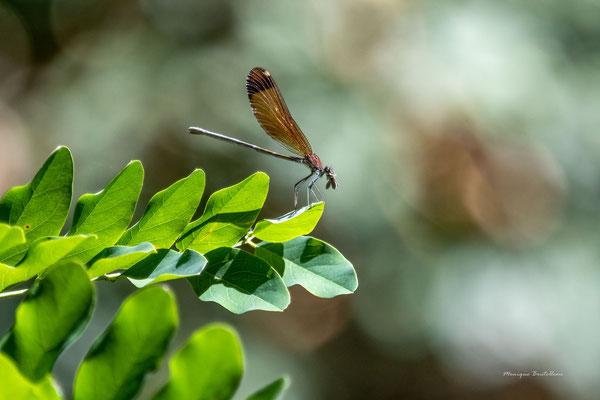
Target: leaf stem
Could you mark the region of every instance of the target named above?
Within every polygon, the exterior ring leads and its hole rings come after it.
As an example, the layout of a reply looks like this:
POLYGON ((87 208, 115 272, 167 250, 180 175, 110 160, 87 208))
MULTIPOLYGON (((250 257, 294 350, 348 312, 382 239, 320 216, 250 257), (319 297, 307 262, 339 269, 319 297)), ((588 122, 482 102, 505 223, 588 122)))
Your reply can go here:
POLYGON ((0 293, 0 298, 9 297, 16 297, 21 295, 25 295, 28 293, 29 289, 27 287, 26 289, 22 289, 9 292, 0 293))
POLYGON ((111 281, 115 281, 123 274, 120 272, 117 273, 107 274, 96 277, 91 279, 92 282, 102 280, 111 281))

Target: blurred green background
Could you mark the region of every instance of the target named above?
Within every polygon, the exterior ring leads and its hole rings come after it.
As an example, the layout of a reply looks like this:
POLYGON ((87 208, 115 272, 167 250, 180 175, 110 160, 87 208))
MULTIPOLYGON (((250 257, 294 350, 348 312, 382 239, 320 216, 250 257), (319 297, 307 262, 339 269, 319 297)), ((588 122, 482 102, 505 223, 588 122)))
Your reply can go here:
MULTIPOLYGON (((0 193, 27 182, 56 145, 69 145, 75 159, 74 197, 99 190, 131 159, 141 159, 147 172, 138 215, 154 193, 199 167, 207 173, 207 194, 262 170, 271 176, 270 193, 261 217, 276 217, 292 209, 292 185, 308 172, 302 167, 204 137, 188 135, 187 126, 195 125, 280 151, 254 120, 244 90, 244 77, 253 66, 266 67, 275 77, 293 115, 326 165, 333 165, 342 186, 326 193, 326 212, 314 235, 336 246, 356 266, 360 284, 356 294, 324 301, 294 287, 291 306, 283 313, 254 312, 236 317, 215 304, 198 301, 184 281, 175 284, 182 320, 172 352, 199 326, 213 320, 229 321, 240 331, 246 353, 247 372, 240 393, 247 393, 286 371, 293 381, 285 399, 514 399, 595 398, 599 390, 600 340, 600 287, 598 217, 600 190, 600 4, 596 1, 550 2, 541 0, 489 2, 362 0, 303 1, 143 0, 136 1, 2 0, 0 8, 0 193), (534 372, 556 375, 520 378, 505 374, 534 372)), ((81 340, 62 355, 53 372, 69 394, 74 371, 95 337, 106 327, 124 297, 133 290, 128 284, 99 283, 96 313, 81 340)), ((0 335, 10 328, 18 298, 0 304, 0 335)), ((165 365, 149 379, 143 399, 159 387, 168 371, 165 365)))

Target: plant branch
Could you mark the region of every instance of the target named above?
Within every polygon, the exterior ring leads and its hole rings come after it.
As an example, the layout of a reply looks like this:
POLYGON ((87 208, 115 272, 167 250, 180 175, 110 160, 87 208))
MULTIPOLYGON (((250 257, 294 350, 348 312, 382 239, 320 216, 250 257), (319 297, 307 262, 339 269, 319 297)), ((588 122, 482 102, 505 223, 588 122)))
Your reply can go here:
POLYGON ((117 280, 122 274, 123 273, 119 272, 117 273, 107 274, 96 277, 91 279, 91 282, 104 280, 113 282, 117 280))
POLYGON ((29 290, 27 287, 26 289, 22 289, 8 292, 0 293, 0 298, 9 297, 15 297, 27 294, 29 290))

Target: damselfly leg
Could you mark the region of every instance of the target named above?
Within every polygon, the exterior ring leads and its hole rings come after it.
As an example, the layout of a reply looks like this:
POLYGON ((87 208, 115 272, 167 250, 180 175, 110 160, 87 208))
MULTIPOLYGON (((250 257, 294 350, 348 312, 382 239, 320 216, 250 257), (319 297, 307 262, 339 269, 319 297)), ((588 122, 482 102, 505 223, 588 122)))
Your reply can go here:
POLYGON ((312 192, 315 197, 318 201, 320 201, 318 196, 314 193, 313 189, 312 189, 316 181, 320 178, 322 174, 321 170, 317 170, 315 175, 312 180, 311 180, 307 186, 307 202, 309 207, 311 206, 310 197, 310 193, 312 192))
POLYGON ((315 172, 316 171, 311 171, 311 173, 307 176, 299 181, 294 185, 294 208, 297 209, 298 203, 298 196, 299 190, 302 184, 303 183, 307 180, 312 177, 315 172))

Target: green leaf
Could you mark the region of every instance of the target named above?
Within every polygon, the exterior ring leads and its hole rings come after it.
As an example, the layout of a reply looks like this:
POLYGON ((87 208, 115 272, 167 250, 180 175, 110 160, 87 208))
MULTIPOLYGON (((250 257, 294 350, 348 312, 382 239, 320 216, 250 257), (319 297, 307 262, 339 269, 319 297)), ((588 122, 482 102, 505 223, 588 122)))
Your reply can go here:
POLYGON ((86 263, 104 248, 114 245, 126 229, 131 221, 142 186, 144 173, 141 163, 137 161, 132 161, 100 192, 96 194, 86 194, 80 197, 76 205, 72 226, 68 234, 70 236, 81 234, 97 234, 98 241, 88 243, 71 254, 69 260, 86 263))
POLYGON ((88 272, 90 278, 95 278, 119 269, 127 269, 150 254, 156 252, 155 248, 150 243, 146 242, 136 245, 138 246, 115 246, 109 247, 103 250, 98 254, 88 263, 90 265, 88 272))
POLYGON ((195 333, 184 347, 175 354, 169 363, 171 377, 169 381, 153 399, 157 400, 178 399, 195 400, 229 399, 232 397, 240 383, 243 371, 243 356, 239 338, 233 329, 223 324, 213 324, 195 333))
POLYGON ((231 247, 246 234, 258 215, 264 203, 268 191, 269 177, 262 172, 258 172, 236 185, 217 191, 208 199, 204 213, 201 217, 188 225, 176 245, 180 251, 190 248, 204 254, 209 251, 221 247, 231 247))
POLYGON ((4 224, 0 224, 0 260, 3 260, 7 255, 12 254, 11 250, 17 246, 25 244, 26 241, 25 236, 23 229, 17 226, 11 226, 4 224))
POLYGON ((220 248, 210 252, 205 255, 208 260, 208 264, 199 276, 187 279, 201 300, 217 302, 230 311, 238 314, 253 310, 281 311, 289 305, 290 299, 289 293, 283 281, 274 269, 261 259, 239 249, 227 248, 220 248))
POLYGON ((50 377, 45 377, 41 382, 33 383, 23 376, 12 359, 3 353, 0 353, 0 399, 21 400, 51 400, 60 399, 55 389, 52 384, 50 377))
POLYGON ((305 207, 297 211, 293 211, 281 217, 274 219, 267 219, 259 221, 254 228, 253 235, 261 240, 271 242, 285 242, 302 235, 307 235, 314 229, 322 215, 325 203, 321 202, 309 207, 305 207))
POLYGON ((2 351, 11 356, 16 362, 23 374, 33 381, 38 380, 50 373, 56 360, 65 347, 69 345, 82 331, 90 316, 94 299, 94 293, 93 286, 86 272, 82 266, 72 263, 66 263, 53 266, 38 280, 28 296, 17 308, 14 325, 3 343, 2 351))
POLYGON ((54 264, 62 260, 68 254, 87 240, 93 241, 96 237, 89 235, 81 235, 69 237, 48 237, 39 239, 31 245, 26 257, 18 266, 12 267, 4 264, 0 264, 0 292, 9 286, 25 281, 44 271, 54 264))
POLYGON ((176 279, 198 275, 202 272, 207 262, 206 258, 198 252, 191 250, 187 250, 183 253, 178 252, 166 249, 159 249, 157 253, 149 256, 145 258, 127 270, 123 275, 128 277, 131 282, 137 287, 143 287, 155 283, 176 279))
POLYGON ((7 265, 13 266, 19 263, 23 258, 26 254, 30 245, 30 244, 26 243, 22 243, 12 247, 3 252, 2 253, 0 259, 0 263, 4 263, 7 265))
POLYGON ((100 399, 105 400, 134 398, 142 384, 144 377, 158 366, 178 325, 178 319, 175 300, 171 292, 158 286, 154 286, 137 291, 126 299, 114 320, 105 333, 99 338, 83 361, 75 378, 73 399, 77 400, 100 399))
POLYGON ((262 258, 275 268, 282 277, 287 286, 298 284, 302 286, 312 294, 319 297, 328 298, 343 294, 349 294, 354 292, 358 285, 356 273, 352 265, 342 254, 329 244, 311 237, 303 236, 284 243, 260 243, 255 251, 255 255, 262 258))
POLYGON ((24 186, 14 187, 7 192, 0 201, 0 222, 23 227, 26 233, 27 241, 30 242, 40 237, 58 235, 67 217, 72 194, 73 162, 69 149, 65 147, 59 147, 49 157, 30 183, 24 186))
POLYGON ((118 244, 123 245, 134 245, 144 242, 149 242, 158 248, 170 248, 190 221, 200 202, 205 186, 205 173, 201 170, 195 170, 191 175, 178 181, 166 189, 153 196, 139 222, 131 228, 119 239, 118 244))
POLYGON ((69 149, 65 147, 60 147, 53 152, 28 185, 11 188, 0 200, 0 221, 12 225, 20 226, 24 229, 27 243, 14 248, 9 257, 4 257, 5 262, 14 265, 23 257, 27 249, 27 245, 39 238, 46 236, 54 236, 59 234, 66 220, 70 205, 72 195, 73 163, 69 149))
POLYGON ((280 399, 283 393, 289 385, 289 380, 287 377, 283 377, 276 380, 270 384, 256 392, 252 395, 247 398, 247 400, 275 400, 280 399))

